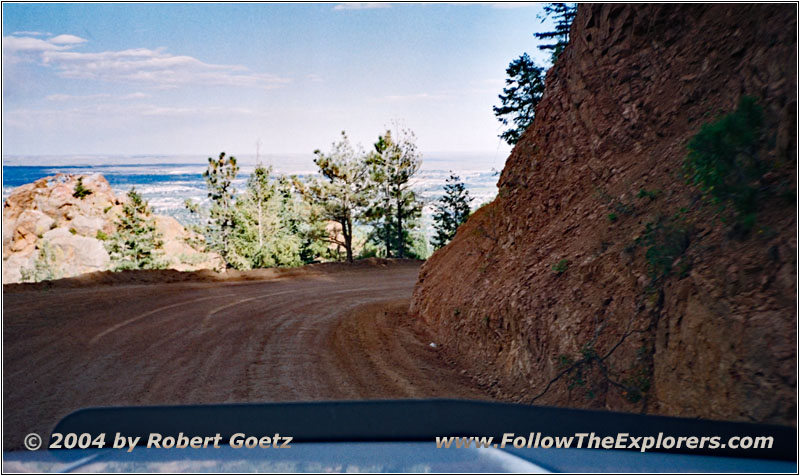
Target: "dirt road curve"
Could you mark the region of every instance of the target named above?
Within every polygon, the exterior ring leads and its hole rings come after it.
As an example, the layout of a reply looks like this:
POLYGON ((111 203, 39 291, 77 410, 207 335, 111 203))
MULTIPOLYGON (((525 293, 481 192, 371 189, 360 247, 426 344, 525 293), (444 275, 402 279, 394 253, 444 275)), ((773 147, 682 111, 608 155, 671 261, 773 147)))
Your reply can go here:
POLYGON ((290 401, 339 399, 412 398, 438 397, 487 398, 455 370, 444 363, 425 339, 413 331, 405 313, 418 272, 418 263, 406 263, 317 272, 261 281, 214 282, 190 282, 167 284, 123 284, 30 290, 16 288, 4 290, 3 318, 4 344, 4 449, 20 448, 23 437, 32 431, 45 436, 60 418, 76 409, 89 406, 290 401))

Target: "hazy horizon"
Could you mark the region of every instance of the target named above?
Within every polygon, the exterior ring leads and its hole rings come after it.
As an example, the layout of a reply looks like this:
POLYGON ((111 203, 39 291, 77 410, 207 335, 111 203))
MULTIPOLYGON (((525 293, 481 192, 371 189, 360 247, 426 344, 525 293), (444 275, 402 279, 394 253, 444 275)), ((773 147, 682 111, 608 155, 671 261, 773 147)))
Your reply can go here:
POLYGON ((552 22, 539 20, 543 4, 135 4, 3 4, 3 157, 163 155, 212 154, 223 150, 235 155, 255 155, 257 148, 289 154, 304 154, 329 147, 345 129, 353 142, 368 147, 395 122, 416 132, 418 147, 429 156, 447 150, 484 151, 505 156, 511 148, 497 137, 504 128, 491 112, 504 85, 508 63, 526 52, 543 67, 549 62, 533 33, 552 28, 552 22))
MULTIPOLYGON (((144 165, 206 165, 209 155, 195 154, 139 154, 123 155, 101 154, 44 154, 40 155, 26 154, 15 155, 11 154, 3 154, 3 167, 62 167, 144 165)), ((452 170, 457 173, 475 171, 501 171, 509 154, 503 151, 485 151, 479 152, 465 151, 423 153, 422 170, 452 170)), ((317 169, 313 162, 314 153, 282 153, 262 152, 257 159, 256 154, 238 154, 234 153, 227 154, 236 157, 242 166, 251 166, 261 163, 272 166, 279 173, 313 172, 317 169)))

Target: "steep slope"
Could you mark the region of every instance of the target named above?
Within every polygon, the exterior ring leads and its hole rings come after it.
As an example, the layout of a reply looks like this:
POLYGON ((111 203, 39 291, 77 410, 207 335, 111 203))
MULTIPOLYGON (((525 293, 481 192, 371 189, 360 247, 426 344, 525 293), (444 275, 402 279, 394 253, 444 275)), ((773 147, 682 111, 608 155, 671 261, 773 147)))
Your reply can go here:
POLYGON ((475 368, 472 378, 501 398, 521 402, 602 408, 723 419, 792 423, 795 415, 796 321, 796 205, 776 197, 793 195, 796 178, 796 5, 620 5, 580 5, 568 47, 548 74, 546 94, 537 109, 537 118, 511 153, 500 179, 498 199, 474 213, 449 246, 439 251, 423 266, 410 308, 450 359, 471 361, 475 368), (766 124, 762 157, 771 165, 763 184, 779 192, 759 205, 756 228, 746 236, 737 235, 685 180, 681 168, 690 138, 706 123, 734 110, 742 95, 754 96, 763 107, 766 124), (647 249, 668 246, 677 234, 682 255, 671 264, 672 271, 659 278, 648 265, 647 249))

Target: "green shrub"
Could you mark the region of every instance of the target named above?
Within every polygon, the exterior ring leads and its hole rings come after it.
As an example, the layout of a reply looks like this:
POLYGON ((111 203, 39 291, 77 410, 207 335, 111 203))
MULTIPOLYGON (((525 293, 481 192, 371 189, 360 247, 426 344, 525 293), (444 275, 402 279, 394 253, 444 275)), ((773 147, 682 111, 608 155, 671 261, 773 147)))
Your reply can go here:
MULTIPOLYGON (((653 222, 647 223, 643 236, 637 239, 637 244, 641 244, 647 247, 645 257, 648 263, 648 268, 652 279, 657 280, 670 274, 674 262, 683 255, 690 243, 690 228, 680 213, 670 218, 661 218, 653 222)), ((686 271, 682 270, 682 274, 686 271)))
POLYGON ((76 184, 74 188, 73 197, 80 199, 82 199, 89 195, 90 195, 94 192, 84 186, 82 181, 84 177, 79 177, 76 184))
POLYGON ((636 373, 627 377, 623 382, 623 385, 628 388, 623 392, 623 396, 631 403, 636 403, 642 400, 650 389, 651 385, 649 374, 645 368, 636 369, 636 373))
POLYGON ((637 198, 648 198, 652 200, 656 199, 661 193, 661 191, 659 190, 655 190, 649 191, 645 189, 640 189, 637 195, 637 198))
POLYGON ((558 274, 561 274, 567 270, 569 262, 567 259, 562 259, 559 261, 554 265, 553 265, 551 269, 558 274))
POLYGON ((757 157, 762 136, 763 122, 763 111, 754 98, 743 95, 736 110, 712 123, 705 124, 689 143, 689 152, 684 162, 684 171, 689 182, 695 184, 713 203, 718 204, 722 210, 729 204, 735 209, 738 223, 748 229, 754 224, 759 192, 759 182, 766 169, 765 164, 757 157))
POLYGON ((50 247, 49 243, 45 241, 39 247, 39 252, 34 261, 32 268, 23 268, 20 270, 21 276, 23 282, 34 282, 54 280, 62 277, 61 271, 57 265, 57 257, 56 250, 50 247))
POLYGON ((178 256, 178 262, 192 266, 196 266, 204 262, 208 259, 207 255, 203 253, 193 253, 195 254, 180 253, 178 256))
POLYGON ((616 221, 618 217, 617 214, 612 212, 613 213, 609 213, 608 216, 609 221, 614 222, 616 221))
POLYGON ((97 230, 96 237, 98 240, 105 241, 109 239, 109 236, 102 230, 97 230))

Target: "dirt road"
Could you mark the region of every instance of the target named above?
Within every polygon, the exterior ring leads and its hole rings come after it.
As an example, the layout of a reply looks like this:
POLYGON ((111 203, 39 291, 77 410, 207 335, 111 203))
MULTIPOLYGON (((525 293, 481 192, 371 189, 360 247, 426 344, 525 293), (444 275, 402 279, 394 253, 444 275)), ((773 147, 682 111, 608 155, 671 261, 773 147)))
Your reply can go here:
POLYGON ((455 370, 443 362, 428 341, 413 330, 405 312, 419 270, 417 262, 318 271, 292 276, 253 281, 94 285, 71 288, 33 289, 4 289, 3 319, 4 367, 4 449, 20 448, 24 435, 33 431, 45 436, 63 415, 86 406, 292 401, 335 399, 417 398, 433 397, 488 398, 455 370))

